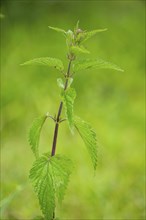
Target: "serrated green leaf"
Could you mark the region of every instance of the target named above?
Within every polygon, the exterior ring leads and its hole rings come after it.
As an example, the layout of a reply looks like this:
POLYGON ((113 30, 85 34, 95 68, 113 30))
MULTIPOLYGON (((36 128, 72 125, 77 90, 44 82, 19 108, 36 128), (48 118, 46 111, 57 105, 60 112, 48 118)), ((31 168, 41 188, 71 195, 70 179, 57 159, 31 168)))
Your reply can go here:
POLYGON ((77 130, 82 138, 86 146, 92 161, 94 169, 96 169, 97 163, 97 143, 96 134, 94 130, 92 129, 91 125, 84 121, 78 117, 76 116, 74 120, 75 126, 77 130))
POLYGON ((71 46, 70 48, 70 52, 76 55, 84 53, 82 54, 89 54, 90 53, 87 49, 82 46, 71 46))
POLYGON ((53 177, 54 184, 56 196, 60 204, 64 198, 65 192, 69 181, 69 177, 71 173, 73 168, 73 164, 71 160, 68 158, 64 156, 59 155, 55 155, 57 156, 52 157, 51 164, 52 165, 53 177))
POLYGON ((31 181, 32 181, 34 188, 35 191, 38 197, 41 209, 43 214, 44 214, 45 220, 50 220, 53 218, 53 214, 55 207, 55 190, 54 188, 52 176, 50 170, 50 160, 42 156, 35 161, 31 170, 30 169, 30 174, 29 176, 31 181))
POLYGON ((70 174, 71 174, 73 166, 71 160, 63 156, 57 155, 56 155, 52 157, 48 154, 44 154, 44 155, 37 159, 34 163, 29 175, 30 179, 32 182, 36 193, 38 197, 41 209, 45 217, 45 220, 51 220, 53 216, 53 214, 55 207, 55 198, 57 197, 59 201, 60 202, 61 202, 64 196, 68 183, 70 174))
POLYGON ((48 26, 49 28, 53 30, 64 34, 65 35, 66 35, 66 31, 62 29, 55 27, 48 26))
POLYGON ((65 108, 65 111, 66 117, 68 121, 69 127, 73 133, 74 117, 73 110, 73 106, 76 95, 75 89, 71 88, 67 89, 67 90, 62 92, 62 97, 65 108))
POLYGON ((31 146, 31 148, 36 158, 40 157, 39 156, 39 152, 38 148, 39 144, 40 135, 42 127, 47 117, 47 115, 43 115, 45 116, 42 116, 38 118, 35 119, 30 129, 29 134, 29 142, 31 146))
POLYGON ((59 87, 64 89, 64 83, 62 79, 63 78, 58 78, 57 81, 57 83, 59 87))
POLYGON ((123 71, 120 67, 112 63, 105 61, 101 59, 81 59, 83 60, 76 61, 73 66, 73 68, 74 72, 81 71, 79 70, 92 69, 113 69, 119 71, 123 71))
POLYGON ((106 29, 99 29, 91 31, 88 32, 84 31, 80 33, 79 34, 77 40, 81 42, 79 43, 83 43, 90 38, 100 32, 106 31, 108 29, 104 28, 106 29))
POLYGON ((62 61, 60 59, 48 57, 40 57, 42 58, 37 58, 27 61, 20 65, 43 65, 56 68, 57 70, 62 71, 64 70, 64 67, 62 61))

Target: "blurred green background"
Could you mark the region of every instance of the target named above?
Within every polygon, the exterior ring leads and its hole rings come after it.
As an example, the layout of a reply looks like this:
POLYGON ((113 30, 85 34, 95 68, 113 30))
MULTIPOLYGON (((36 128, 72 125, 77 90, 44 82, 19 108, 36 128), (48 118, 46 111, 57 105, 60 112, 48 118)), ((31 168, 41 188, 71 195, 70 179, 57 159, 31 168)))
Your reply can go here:
MULTIPOLYGON (((41 214, 36 196, 28 179, 28 174, 34 160, 27 138, 29 128, 34 118, 49 111, 52 115, 56 113, 60 100, 59 94, 60 90, 56 84, 56 79, 61 76, 53 69, 44 67, 24 66, 18 65, 29 59, 48 56, 62 58, 67 69, 66 48, 64 38, 58 33, 48 29, 48 25, 62 28, 66 30, 73 29, 77 21, 80 20, 80 28, 87 30, 92 30, 98 28, 108 28, 108 31, 101 33, 86 43, 86 47, 91 51, 90 57, 99 57, 117 64, 126 71, 122 73, 111 70, 99 70, 80 72, 75 75, 73 84, 78 94, 75 104, 75 113, 85 120, 90 122, 97 132, 99 145, 98 152, 98 166, 95 176, 93 171, 91 162, 83 143, 78 134, 72 137, 66 123, 61 123, 57 147, 57 152, 67 155, 74 161, 76 166, 69 185, 62 207, 57 206, 57 215, 62 219, 140 219, 144 219, 144 110, 145 34, 145 1, 109 1, 30 1, 6 1, 1 1, 1 47, 1 107, 2 111, 1 130, 1 198, 4 202, 2 219, 31 219, 35 216, 41 214), (23 190, 19 190, 21 185, 25 185, 23 190)), ((54 125, 50 119, 44 126, 40 142, 41 152, 50 151, 52 142, 54 125)))

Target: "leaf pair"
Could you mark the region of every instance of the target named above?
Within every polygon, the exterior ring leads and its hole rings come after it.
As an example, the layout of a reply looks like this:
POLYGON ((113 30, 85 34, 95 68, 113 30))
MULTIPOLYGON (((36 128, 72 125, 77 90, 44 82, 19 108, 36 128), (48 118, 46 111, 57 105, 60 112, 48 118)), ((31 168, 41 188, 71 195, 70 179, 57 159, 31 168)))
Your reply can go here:
MULTIPOLYGON (((82 120, 78 117, 74 117, 73 107, 75 96, 76 98, 76 93, 74 89, 73 88, 69 88, 67 91, 63 91, 63 92, 62 96, 65 108, 65 112, 68 122, 70 128, 73 133, 73 128, 75 124, 75 127, 81 136, 87 148, 91 158, 94 168, 95 169, 96 169, 97 161, 97 150, 96 139, 96 135, 91 126, 86 122, 82 120)), ((47 118, 46 114, 45 116, 42 116, 34 120, 34 121, 31 128, 30 129, 29 136, 29 140, 31 147, 32 150, 36 158, 39 158, 39 149, 38 151, 39 144, 40 134, 42 127, 44 123, 47 118)))
POLYGON ((64 197, 65 192, 73 166, 71 160, 64 156, 56 155, 52 157, 48 154, 43 154, 43 155, 39 157, 39 151, 38 149, 40 134, 42 127, 45 121, 48 116, 47 115, 38 118, 34 121, 31 128, 30 129, 29 136, 29 140, 31 147, 32 150, 36 158, 36 160, 33 165, 32 169, 30 171, 30 176, 29 176, 34 186, 35 191, 38 197, 41 209, 45 217, 45 220, 52 220, 55 207, 55 198, 58 198, 58 201, 61 203, 64 197))
MULTIPOLYGON (((105 61, 101 59, 80 59, 82 60, 75 61, 73 65, 73 71, 76 72, 81 70, 92 69, 113 69, 119 71, 123 71, 121 72, 125 71, 123 70, 118 66, 117 65, 107 61, 105 61)), ((58 70, 62 72, 64 69, 64 67, 62 61, 56 58, 44 57, 40 58, 36 58, 28 61, 20 65, 43 65, 56 68, 58 70)), ((85 48, 81 47, 80 48, 76 46, 72 46, 70 50, 71 50, 71 52, 75 54, 84 53, 88 53, 88 52, 85 48)))
MULTIPOLYGON (((62 79, 63 78, 58 78, 57 81, 58 86, 62 89, 66 88, 65 87, 65 84, 62 79)), ((73 78, 70 77, 68 80, 68 89, 70 87, 73 81, 73 78)))
POLYGON ((36 193, 38 197, 41 209, 45 217, 45 220, 52 220, 53 218, 53 213, 55 209, 55 199, 57 198, 59 202, 62 202, 68 183, 70 174, 71 174, 73 167, 73 165, 70 159, 69 159, 64 156, 56 155, 52 157, 48 154, 44 154, 35 161, 31 170, 30 171, 30 176, 29 176, 33 184, 36 193))
POLYGON ((90 31, 83 31, 80 29, 79 28, 79 21, 78 21, 76 26, 74 30, 74 32, 73 32, 70 30, 66 31, 62 29, 54 27, 48 26, 49 28, 53 30, 61 33, 65 36, 67 37, 67 35, 76 35, 74 36, 78 35, 77 36, 75 40, 78 42, 79 40, 79 44, 81 41, 82 43, 89 39, 95 35, 100 32, 103 32, 107 30, 107 28, 102 29, 98 29, 90 31))
POLYGON ((88 54, 90 53, 86 48, 79 44, 85 43, 84 42, 89 39, 93 36, 100 32, 106 31, 108 29, 97 29, 92 31, 86 32, 88 31, 83 31, 80 29, 79 28, 79 22, 77 22, 77 24, 74 30, 74 32, 70 30, 66 31, 62 29, 54 27, 49 26, 49 28, 55 31, 62 33, 66 38, 66 42, 69 52, 70 53, 75 55, 84 54, 88 54))

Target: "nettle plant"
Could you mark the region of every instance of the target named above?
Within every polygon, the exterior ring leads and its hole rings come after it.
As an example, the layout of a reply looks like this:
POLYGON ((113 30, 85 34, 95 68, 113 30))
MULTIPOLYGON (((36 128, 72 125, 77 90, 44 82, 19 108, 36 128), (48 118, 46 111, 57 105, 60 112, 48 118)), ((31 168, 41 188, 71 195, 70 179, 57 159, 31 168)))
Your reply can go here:
POLYGON ((46 57, 38 58, 28 61, 27 61, 21 65, 44 65, 49 67, 53 67, 61 73, 62 77, 57 79, 57 83, 61 90, 61 100, 58 111, 57 116, 53 116, 48 113, 34 120, 31 128, 29 134, 29 141, 30 145, 35 157, 35 161, 32 168, 31 168, 29 177, 33 185, 39 201, 40 207, 44 216, 44 220, 51 220, 55 219, 55 211, 57 200, 60 204, 64 197, 65 192, 68 184, 69 178, 73 168, 73 164, 71 160, 65 156, 56 154, 56 148, 58 132, 59 127, 61 123, 66 120, 68 123, 71 134, 76 129, 80 135, 88 151, 91 158, 94 170, 96 169, 97 163, 97 143, 96 134, 89 123, 86 122, 79 117, 75 115, 73 109, 74 101, 76 97, 76 93, 75 89, 71 87, 73 81, 73 77, 76 72, 81 71, 88 69, 96 69, 107 68, 122 71, 122 69, 116 65, 101 59, 78 59, 78 56, 82 54, 89 54, 89 52, 83 45, 87 40, 96 34, 100 32, 106 31, 106 29, 99 29, 91 31, 84 31, 79 28, 79 21, 73 31, 70 30, 66 31, 62 29, 54 27, 49 27, 49 28, 62 34, 63 34, 66 40, 67 47, 67 51, 68 67, 66 72, 63 64, 61 60, 57 58, 46 57), (55 125, 54 134, 51 152, 48 152, 41 155, 39 153, 39 141, 41 130, 45 122, 49 118, 53 119, 55 125), (65 117, 63 118, 61 117, 63 106, 65 110, 65 117))

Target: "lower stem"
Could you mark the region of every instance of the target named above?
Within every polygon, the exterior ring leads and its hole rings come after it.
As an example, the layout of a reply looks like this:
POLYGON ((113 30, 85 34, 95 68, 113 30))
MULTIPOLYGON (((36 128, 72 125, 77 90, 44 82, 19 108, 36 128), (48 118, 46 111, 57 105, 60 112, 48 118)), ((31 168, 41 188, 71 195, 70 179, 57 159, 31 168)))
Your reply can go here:
POLYGON ((52 150, 51 156, 54 156, 55 155, 57 140, 58 132, 59 124, 60 116, 62 111, 63 103, 64 102, 61 102, 59 108, 57 117, 55 126, 54 135, 53 141, 52 150))

